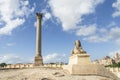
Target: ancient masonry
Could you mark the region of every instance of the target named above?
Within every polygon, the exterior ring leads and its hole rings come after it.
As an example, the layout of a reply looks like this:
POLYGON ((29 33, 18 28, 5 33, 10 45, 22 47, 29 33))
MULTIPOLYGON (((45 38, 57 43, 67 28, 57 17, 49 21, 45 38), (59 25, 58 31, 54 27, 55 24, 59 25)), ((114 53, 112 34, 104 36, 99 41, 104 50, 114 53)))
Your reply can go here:
POLYGON ((116 76, 112 73, 106 69, 105 68, 103 65, 95 64, 93 64, 90 60, 90 55, 88 55, 86 51, 83 50, 81 44, 79 40, 76 40, 75 43, 75 47, 72 51, 72 53, 69 59, 69 61, 68 65, 63 66, 63 69, 68 71, 70 74, 74 75, 89 76, 87 75, 92 76, 97 76, 101 77, 105 80, 120 80, 116 77, 118 76, 116 76))
POLYGON ((43 65, 43 61, 41 51, 41 37, 42 29, 41 25, 42 15, 41 13, 36 13, 37 20, 36 29, 36 53, 34 61, 34 66, 39 66, 43 65))

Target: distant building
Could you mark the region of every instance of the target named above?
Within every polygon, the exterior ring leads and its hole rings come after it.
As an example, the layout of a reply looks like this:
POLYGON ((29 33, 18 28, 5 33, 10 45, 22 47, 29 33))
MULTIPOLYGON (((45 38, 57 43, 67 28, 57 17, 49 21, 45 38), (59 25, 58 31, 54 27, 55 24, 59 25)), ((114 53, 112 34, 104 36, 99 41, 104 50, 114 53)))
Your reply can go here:
POLYGON ((93 63, 98 64, 106 65, 110 65, 114 63, 114 60, 108 56, 107 56, 102 59, 93 61, 93 63))
POLYGON ((116 53, 113 58, 112 58, 108 56, 107 56, 102 59, 98 60, 94 60, 93 63, 96 64, 109 65, 120 62, 120 57, 119 53, 116 53))
POLYGON ((120 57, 119 53, 117 53, 114 55, 114 59, 116 63, 120 62, 120 57))

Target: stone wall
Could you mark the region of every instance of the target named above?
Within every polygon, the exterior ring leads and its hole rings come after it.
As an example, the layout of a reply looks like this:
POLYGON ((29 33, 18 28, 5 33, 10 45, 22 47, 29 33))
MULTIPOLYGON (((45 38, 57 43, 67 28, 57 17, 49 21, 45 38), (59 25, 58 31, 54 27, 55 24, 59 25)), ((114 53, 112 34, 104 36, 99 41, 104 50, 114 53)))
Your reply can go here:
POLYGON ((63 65, 61 64, 45 64, 42 66, 46 67, 55 68, 62 68, 63 65))
MULTIPOLYGON (((34 68, 34 65, 32 64, 9 64, 5 67, 3 68, 10 69, 16 69, 29 68, 34 68)), ((62 68, 63 65, 61 64, 45 64, 41 67, 43 67, 56 68, 62 68)))
POLYGON ((33 66, 33 64, 9 64, 5 67, 4 68, 11 69, 15 69, 28 68, 32 68, 33 66))
POLYGON ((109 71, 114 72, 120 72, 120 68, 107 68, 109 71))

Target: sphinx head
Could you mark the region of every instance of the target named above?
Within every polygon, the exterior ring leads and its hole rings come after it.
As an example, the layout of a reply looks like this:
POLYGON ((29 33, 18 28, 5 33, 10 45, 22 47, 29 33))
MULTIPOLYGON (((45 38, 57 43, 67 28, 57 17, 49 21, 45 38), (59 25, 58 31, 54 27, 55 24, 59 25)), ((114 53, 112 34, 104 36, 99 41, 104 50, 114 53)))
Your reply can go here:
POLYGON ((77 48, 81 47, 81 45, 80 40, 76 40, 75 43, 75 47, 77 48))

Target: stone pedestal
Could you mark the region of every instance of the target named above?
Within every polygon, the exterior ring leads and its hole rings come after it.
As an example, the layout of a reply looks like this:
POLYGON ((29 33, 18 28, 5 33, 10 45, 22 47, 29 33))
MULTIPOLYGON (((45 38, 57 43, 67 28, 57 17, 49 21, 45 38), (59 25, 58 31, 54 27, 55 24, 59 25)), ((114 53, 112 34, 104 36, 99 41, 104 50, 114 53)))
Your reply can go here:
POLYGON ((90 57, 90 55, 86 54, 75 54, 77 55, 72 55, 69 59, 69 65, 78 64, 82 65, 85 64, 91 64, 90 57))
POLYGON ((43 65, 43 61, 42 56, 35 56, 35 60, 33 61, 35 61, 34 66, 42 66, 43 65))

